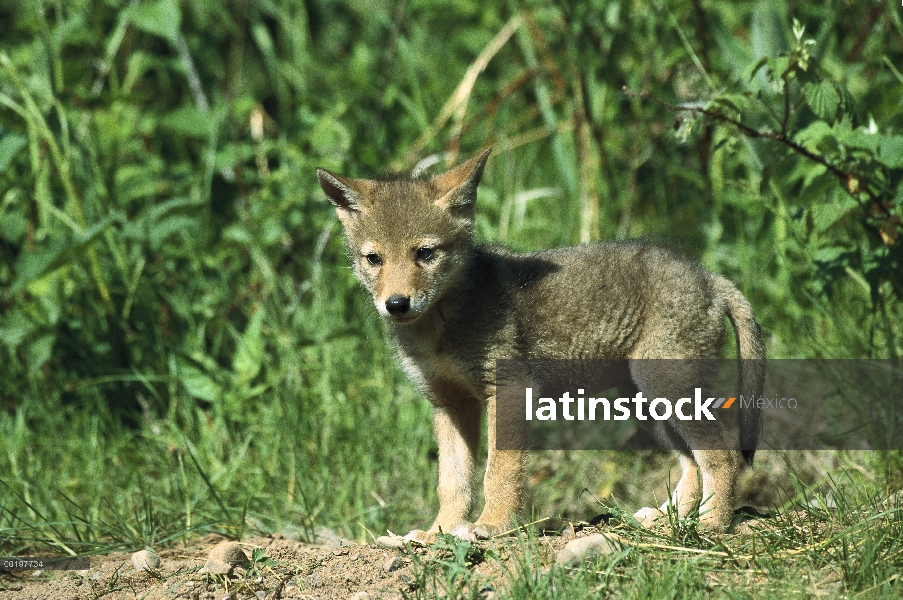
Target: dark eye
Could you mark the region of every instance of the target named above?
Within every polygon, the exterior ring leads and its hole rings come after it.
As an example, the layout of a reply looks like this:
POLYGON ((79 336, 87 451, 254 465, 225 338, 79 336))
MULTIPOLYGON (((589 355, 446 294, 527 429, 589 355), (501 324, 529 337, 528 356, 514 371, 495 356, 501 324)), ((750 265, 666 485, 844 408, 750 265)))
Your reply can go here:
POLYGON ((427 247, 420 247, 416 253, 416 257, 418 261, 429 261, 434 255, 434 249, 427 247))
POLYGON ((370 253, 366 255, 367 262, 371 265, 377 266, 382 264, 382 260, 378 254, 374 253, 370 253))

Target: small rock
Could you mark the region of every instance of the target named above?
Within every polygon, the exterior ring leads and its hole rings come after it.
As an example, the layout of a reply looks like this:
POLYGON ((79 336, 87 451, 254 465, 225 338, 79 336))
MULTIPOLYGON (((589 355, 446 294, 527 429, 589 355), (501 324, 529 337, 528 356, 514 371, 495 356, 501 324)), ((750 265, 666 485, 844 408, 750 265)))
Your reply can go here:
POLYGON ((402 538, 390 536, 381 536, 375 540, 376 546, 386 549, 404 549, 404 541, 402 538))
POLYGON ((394 556, 389 559, 384 563, 383 568, 388 574, 404 567, 405 563, 404 559, 398 556, 394 556))
POLYGON ((255 590, 255 595, 262 600, 266 597, 267 593, 266 591, 261 590, 257 590, 256 592, 255 590))
POLYGON ((132 562, 135 569, 139 571, 157 569, 161 563, 160 557, 152 551, 148 550, 142 550, 132 554, 132 562))
POLYGON ((248 560, 247 556, 237 543, 225 541, 218 544, 211 549, 202 572, 223 575, 229 575, 235 566, 248 564, 248 560))
POLYGON ((585 558, 594 554, 610 554, 619 550, 620 538, 613 535, 600 533, 591 535, 573 540, 566 544, 564 548, 558 552, 556 559, 556 563, 563 566, 572 565, 582 562, 585 558))
POLYGON ((494 600, 497 596, 495 591, 491 586, 486 586, 479 590, 478 597, 482 600, 494 600))
POLYGON ((360 591, 351 596, 351 600, 369 600, 371 596, 368 592, 364 591, 360 591))

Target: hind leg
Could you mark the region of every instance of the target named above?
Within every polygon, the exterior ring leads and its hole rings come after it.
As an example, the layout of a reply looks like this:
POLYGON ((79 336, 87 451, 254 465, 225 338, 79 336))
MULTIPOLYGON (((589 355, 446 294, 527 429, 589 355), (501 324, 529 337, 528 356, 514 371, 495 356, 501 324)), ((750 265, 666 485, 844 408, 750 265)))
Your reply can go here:
POLYGON ((741 452, 734 450, 700 450, 693 453, 699 465, 702 478, 702 503, 700 507, 700 525, 709 529, 724 529, 728 527, 732 520, 736 495, 736 483, 742 461, 741 452))
POLYGON ((651 527, 655 521, 666 514, 669 509, 676 510, 678 518, 685 518, 699 505, 700 495, 699 469, 692 456, 681 452, 679 456, 679 462, 682 472, 679 480, 668 501, 658 508, 650 507, 645 507, 636 512, 633 516, 645 527, 651 527))
MULTIPOLYGON (((684 420, 675 416, 668 420, 663 436, 660 427, 658 438, 681 452, 682 475, 668 503, 657 509, 644 508, 634 515, 645 525, 650 524, 667 511, 669 502, 679 516, 684 518, 700 504, 701 525, 708 528, 725 528, 730 524, 735 500, 736 482, 741 460, 739 449, 739 437, 728 419, 702 420, 684 420)), ((705 362, 689 360, 644 360, 631 362, 631 373, 636 383, 649 399, 660 397, 673 399, 694 397, 690 391, 697 387, 707 388, 708 368, 705 362)), ((684 415, 694 413, 692 409, 682 410, 684 415)))

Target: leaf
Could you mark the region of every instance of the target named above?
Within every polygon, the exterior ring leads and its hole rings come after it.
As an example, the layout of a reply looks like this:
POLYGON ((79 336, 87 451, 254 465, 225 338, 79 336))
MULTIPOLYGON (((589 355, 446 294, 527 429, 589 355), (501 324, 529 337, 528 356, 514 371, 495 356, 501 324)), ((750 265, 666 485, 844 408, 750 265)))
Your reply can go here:
POLYGON ((183 363, 179 370, 179 380, 189 394, 197 398, 210 402, 218 402, 222 396, 222 390, 219 384, 209 375, 197 367, 192 365, 183 363))
POLYGON ((197 219, 181 215, 174 215, 162 219, 156 222, 152 225, 148 240, 150 248, 155 251, 159 249, 166 240, 168 238, 175 233, 196 231, 197 225, 197 219))
POLYGON ((815 262, 830 263, 834 263, 840 259, 845 254, 849 253, 850 249, 846 247, 834 245, 835 246, 826 246, 818 249, 814 254, 813 258, 815 262))
POLYGON ((186 105, 178 108, 166 114, 161 120, 161 124, 180 134, 192 137, 196 137, 206 139, 210 137, 212 130, 212 124, 211 117, 192 105, 186 105))
POLYGON ((824 121, 818 120, 813 122, 803 129, 795 134, 795 141, 813 150, 817 150, 824 149, 825 144, 832 142, 836 148, 835 130, 824 121))
POLYGON ((156 173, 153 166, 141 164, 121 165, 115 173, 115 184, 116 198, 120 206, 124 206, 134 200, 154 196, 157 192, 162 178, 160 174, 156 173))
POLYGON ((790 59, 785 56, 779 56, 768 60, 768 69, 769 77, 779 91, 783 89, 783 82, 782 78, 786 75, 790 67, 790 59))
POLYGON ((845 86, 835 83, 836 88, 840 96, 842 107, 842 116, 846 119, 852 119, 855 107, 855 103, 852 95, 848 88, 845 86))
POLYGON ((879 153, 880 159, 884 164, 893 169, 898 169, 903 168, 903 136, 898 135, 894 136, 884 136, 879 145, 879 153))
POLYGON ((20 310, 14 310, 5 315, 0 315, 0 340, 10 348, 14 349, 20 345, 38 326, 33 319, 29 318, 20 310))
POLYGON ((856 209, 857 205, 849 197, 844 195, 840 199, 830 202, 817 203, 812 205, 813 224, 816 231, 820 233, 825 231, 835 224, 845 216, 856 209))
POLYGON ((5 171, 15 156, 27 143, 27 137, 10 133, 0 137, 0 172, 5 171))
POLYGON ((45 334, 30 342, 27 348, 27 363, 29 366, 29 370, 32 375, 39 373, 41 368, 51 357, 56 338, 56 334, 45 334))
POLYGON ((873 156, 877 157, 880 145, 884 137, 878 134, 862 132, 855 130, 841 137, 841 143, 850 148, 854 148, 869 151, 873 156))
POLYGON ((264 356, 264 342, 262 334, 262 327, 264 311, 260 307, 255 307, 254 312, 242 337, 233 359, 233 367, 237 384, 247 383, 254 379, 261 370, 264 356))
POLYGON ((129 9, 128 16, 135 27, 145 32, 165 38, 175 44, 181 25, 181 13, 178 0, 156 0, 140 2, 134 5, 129 9))
POLYGON ((712 100, 706 108, 715 108, 726 109, 741 114, 749 108, 750 102, 748 96, 741 94, 722 94, 712 100))
POLYGON ((253 244, 253 236, 242 226, 238 224, 232 224, 223 231, 222 236, 223 240, 233 241, 243 245, 250 246, 253 244))
POLYGON ((766 66, 768 62, 768 56, 764 56, 749 67, 749 75, 745 78, 752 81, 761 69, 766 66))
POLYGON ((16 244, 20 243, 27 233, 29 223, 28 219, 18 212, 8 211, 0 216, 0 238, 5 238, 5 240, 16 244))
POLYGON ((804 93, 807 103, 815 115, 827 122, 832 123, 836 120, 837 112, 840 105, 840 97, 833 83, 828 80, 823 80, 818 83, 809 83, 804 86, 804 93))

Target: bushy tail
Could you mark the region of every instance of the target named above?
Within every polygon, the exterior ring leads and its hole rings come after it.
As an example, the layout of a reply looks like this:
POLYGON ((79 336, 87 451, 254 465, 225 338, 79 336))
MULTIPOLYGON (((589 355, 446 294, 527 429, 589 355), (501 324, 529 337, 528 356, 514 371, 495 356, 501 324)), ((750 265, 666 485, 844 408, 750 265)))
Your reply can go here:
MULTIPOLYGON (((713 286, 717 295, 725 300, 727 307, 727 315, 734 329, 737 340, 740 364, 739 375, 739 394, 745 395, 748 391, 754 398, 758 398, 763 393, 766 367, 765 359, 766 355, 760 327, 755 320, 751 306, 744 296, 732 283, 718 276, 714 276, 713 286)), ((757 446, 761 426, 760 409, 753 404, 745 404, 741 402, 739 422, 740 428, 740 445, 743 457, 747 464, 752 465, 757 446)))

